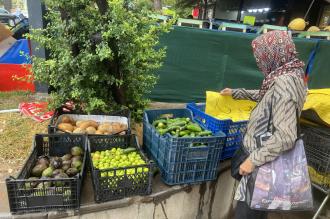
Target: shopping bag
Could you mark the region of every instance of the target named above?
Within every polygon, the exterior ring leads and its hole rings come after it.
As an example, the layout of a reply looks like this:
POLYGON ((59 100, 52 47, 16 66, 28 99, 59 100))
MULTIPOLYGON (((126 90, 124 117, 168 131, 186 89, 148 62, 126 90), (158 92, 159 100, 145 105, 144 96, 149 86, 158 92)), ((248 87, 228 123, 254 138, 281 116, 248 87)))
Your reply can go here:
POLYGON ((295 210, 313 210, 313 201, 310 178, 308 173, 308 169, 303 140, 299 138, 296 142, 294 148, 282 154, 275 160, 258 167, 249 177, 246 192, 246 200, 250 208, 267 211, 268 210, 278 210, 282 211, 295 210))

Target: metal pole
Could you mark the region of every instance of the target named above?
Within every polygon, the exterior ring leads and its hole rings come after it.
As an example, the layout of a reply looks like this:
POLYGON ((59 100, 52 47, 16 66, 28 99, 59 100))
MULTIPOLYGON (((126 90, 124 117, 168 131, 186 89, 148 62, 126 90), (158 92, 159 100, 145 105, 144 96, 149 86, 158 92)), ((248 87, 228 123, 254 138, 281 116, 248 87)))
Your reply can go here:
MULTIPOLYGON (((45 6, 42 0, 27 0, 28 13, 29 15, 30 32, 33 32, 33 29, 44 28, 45 24, 44 18, 45 12, 45 6)), ((32 55, 42 58, 47 58, 45 49, 40 47, 36 42, 32 41, 31 43, 32 51, 32 55)), ((36 92, 47 93, 48 91, 48 86, 39 82, 35 81, 36 92)))
POLYGON ((244 2, 244 0, 241 0, 240 3, 237 16, 237 22, 240 22, 241 18, 241 12, 243 8, 244 2))
POLYGON ((313 219, 317 219, 321 212, 323 208, 326 204, 329 198, 330 194, 327 194, 326 198, 324 199, 322 203, 318 209, 316 213, 313 217, 313 219))
POLYGON ((306 18, 309 12, 315 1, 316 0, 313 0, 309 6, 309 7, 304 17, 304 20, 306 20, 306 18))

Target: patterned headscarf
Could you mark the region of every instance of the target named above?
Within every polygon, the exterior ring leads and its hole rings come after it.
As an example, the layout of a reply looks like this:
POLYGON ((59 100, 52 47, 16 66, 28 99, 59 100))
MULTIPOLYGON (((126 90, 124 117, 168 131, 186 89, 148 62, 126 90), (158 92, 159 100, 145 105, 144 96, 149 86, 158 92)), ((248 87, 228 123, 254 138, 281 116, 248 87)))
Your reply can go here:
POLYGON ((294 43, 290 35, 285 31, 272 31, 258 37, 252 41, 252 45, 254 56, 256 60, 257 65, 264 75, 265 77, 262 84, 259 94, 261 100, 274 81, 276 77, 286 74, 296 74, 302 77, 304 76, 302 67, 305 66, 303 62, 296 58, 297 53, 295 47, 294 43))

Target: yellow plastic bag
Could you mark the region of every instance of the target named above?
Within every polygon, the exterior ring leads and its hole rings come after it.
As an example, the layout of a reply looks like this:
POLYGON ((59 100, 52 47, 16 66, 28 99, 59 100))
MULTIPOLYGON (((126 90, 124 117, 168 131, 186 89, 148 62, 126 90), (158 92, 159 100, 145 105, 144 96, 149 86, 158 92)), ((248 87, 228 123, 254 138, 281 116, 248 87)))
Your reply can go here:
POLYGON ((315 89, 313 90, 309 90, 303 110, 305 111, 308 110, 312 110, 317 113, 321 120, 329 125, 330 125, 330 89, 315 89))
POLYGON ((228 96, 224 96, 217 92, 207 91, 206 94, 206 106, 205 113, 221 120, 230 119, 234 121, 235 122, 240 121, 249 120, 250 114, 252 110, 256 105, 256 102, 251 101, 247 100, 234 100, 232 97, 228 96))

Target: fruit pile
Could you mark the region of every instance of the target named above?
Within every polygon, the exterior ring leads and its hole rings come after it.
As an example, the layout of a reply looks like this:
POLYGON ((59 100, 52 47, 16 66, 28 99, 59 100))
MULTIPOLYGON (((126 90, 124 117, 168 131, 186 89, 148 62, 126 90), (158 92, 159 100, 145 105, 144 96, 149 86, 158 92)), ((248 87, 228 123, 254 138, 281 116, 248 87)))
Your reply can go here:
POLYGON ((91 120, 80 120, 76 121, 71 118, 70 116, 65 115, 61 117, 61 123, 58 124, 58 128, 59 130, 71 133, 82 134, 103 134, 107 135, 116 134, 125 134, 127 129, 127 125, 122 123, 116 122, 107 122, 99 123, 95 121, 91 120))
POLYGON ((154 121, 152 124, 156 129, 160 135, 164 135, 167 133, 175 137, 205 137, 212 136, 212 132, 207 130, 203 130, 198 124, 191 121, 190 118, 162 118, 162 116, 161 115, 160 119, 154 121))
MULTIPOLYGON (((42 156, 38 157, 37 161, 30 174, 30 178, 27 180, 48 179, 61 179, 66 178, 73 177, 78 174, 81 170, 82 166, 82 159, 84 152, 81 147, 76 146, 71 148, 71 153, 65 155, 61 157, 56 157, 42 156)), ((26 188, 47 188, 53 186, 59 186, 63 186, 63 181, 54 181, 54 185, 52 183, 52 181, 46 181, 43 183, 38 183, 36 180, 32 183, 26 182, 26 188)))
MULTIPOLYGON (((127 168, 127 175, 132 175, 137 173, 148 172, 150 168, 144 167, 132 168, 135 166, 141 165, 145 165, 146 163, 142 158, 140 154, 136 150, 136 148, 130 147, 126 149, 118 148, 113 148, 110 150, 100 151, 96 151, 92 153, 92 160, 94 168, 101 170, 119 168, 127 168)), ((102 172, 100 177, 104 177, 108 176, 111 177, 115 175, 113 170, 108 172, 102 172)), ((125 173, 124 169, 116 171, 116 176, 123 176, 125 173)))

